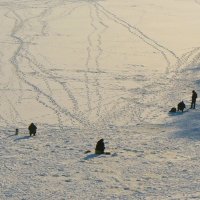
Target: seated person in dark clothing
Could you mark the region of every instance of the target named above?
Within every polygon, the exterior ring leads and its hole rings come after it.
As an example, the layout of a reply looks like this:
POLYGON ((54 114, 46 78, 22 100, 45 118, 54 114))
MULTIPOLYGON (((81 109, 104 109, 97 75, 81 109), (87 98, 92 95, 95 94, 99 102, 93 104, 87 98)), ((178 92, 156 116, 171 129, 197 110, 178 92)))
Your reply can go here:
POLYGON ((34 124, 35 123, 31 123, 28 128, 29 129, 29 133, 31 137, 32 135, 35 136, 37 128, 34 124))
POLYGON ((98 141, 96 145, 95 152, 95 154, 104 154, 105 147, 104 142, 104 140, 102 139, 98 141))
POLYGON ((183 111, 185 107, 185 104, 182 100, 178 105, 178 112, 179 110, 183 112, 183 111))
POLYGON ((176 112, 176 108, 175 107, 171 108, 172 109, 168 112, 175 113, 176 112))

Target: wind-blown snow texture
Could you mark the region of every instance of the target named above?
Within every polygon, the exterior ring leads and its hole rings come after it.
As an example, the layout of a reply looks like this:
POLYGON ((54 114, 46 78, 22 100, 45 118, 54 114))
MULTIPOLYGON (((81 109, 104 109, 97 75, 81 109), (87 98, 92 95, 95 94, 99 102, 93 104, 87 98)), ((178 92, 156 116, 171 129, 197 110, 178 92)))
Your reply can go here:
POLYGON ((191 98, 191 92, 194 88, 200 96, 199 83, 200 54, 199 39, 200 31, 198 22, 200 18, 200 1, 196 1, 124 0, 56 0, 52 1, 48 0, 0 0, 0 20, 1 24, 0 39, 0 172, 0 200, 27 200, 110 199, 144 199, 151 200, 172 199, 200 199, 200 114, 198 100, 196 110, 188 110, 191 98), (112 155, 105 155, 83 154, 87 150, 94 151, 95 145, 100 138, 104 138, 106 151, 110 151, 112 155), (169 115, 168 111, 181 100, 185 101, 187 108, 186 112, 169 115), (28 137, 28 126, 32 121, 38 126, 37 137, 28 137), (15 128, 19 128, 19 136, 15 135, 15 128))

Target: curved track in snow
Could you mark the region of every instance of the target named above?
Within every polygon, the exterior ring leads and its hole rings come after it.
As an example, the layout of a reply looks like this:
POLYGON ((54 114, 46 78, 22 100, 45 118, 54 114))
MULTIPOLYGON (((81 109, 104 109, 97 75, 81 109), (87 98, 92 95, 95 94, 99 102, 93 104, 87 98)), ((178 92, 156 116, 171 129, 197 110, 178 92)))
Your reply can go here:
MULTIPOLYGON (((95 0, 39 0, 35 1, 25 0, 6 0, 0 2, 0 19, 2 26, 0 34, 0 132, 0 154, 1 158, 0 167, 0 199, 46 199, 50 200, 83 199, 199 199, 199 150, 200 152, 198 123, 199 117, 198 109, 190 112, 173 116, 168 115, 168 110, 182 99, 189 105, 190 92, 199 81, 200 47, 193 45, 184 49, 179 52, 179 48, 164 41, 155 32, 149 33, 145 27, 145 22, 142 27, 133 21, 142 23, 148 16, 147 7, 152 13, 156 7, 158 14, 166 5, 163 1, 160 7, 161 1, 145 0, 146 4, 140 7, 141 1, 95 0), (102 155, 96 156, 93 152, 96 141, 100 138, 105 138, 106 151, 110 151, 112 155, 102 155), (32 122, 36 123, 38 128, 36 137, 29 137, 27 127, 32 122), (130 18, 123 12, 125 7, 119 8, 123 4, 129 7, 130 18), (91 150, 92 154, 84 154, 84 150, 91 150), (19 128, 19 135, 15 135, 15 128, 19 128), (171 124, 167 123, 170 119, 174 120, 171 124)), ((169 18, 179 15, 171 8, 163 13, 169 13, 169 18)), ((184 2, 174 0, 176 7, 181 6, 184 2)), ((200 4, 197 0, 191 3, 200 4)))
MULTIPOLYGON (((42 109, 46 116, 51 116, 51 120, 58 123, 60 128, 67 125, 89 127, 96 129, 120 124, 127 125, 130 123, 140 123, 158 118, 160 113, 163 112, 164 106, 171 103, 172 97, 166 92, 171 86, 172 80, 175 90, 183 83, 179 81, 180 70, 189 65, 194 65, 198 63, 200 58, 199 47, 197 47, 179 57, 176 53, 150 37, 138 28, 109 10, 98 1, 62 1, 54 2, 46 1, 41 4, 34 3, 30 5, 25 1, 22 7, 22 3, 11 4, 11 1, 0 5, 6 7, 8 11, 4 16, 15 23, 10 34, 11 37, 18 45, 10 60, 14 68, 12 70, 20 90, 16 98, 17 104, 22 106, 26 95, 30 96, 30 103, 37 104, 38 109, 42 109), (87 12, 85 21, 88 28, 84 33, 86 36, 84 41, 80 40, 85 46, 85 58, 78 64, 85 68, 73 72, 73 66, 66 68, 61 67, 64 73, 60 73, 58 65, 46 55, 41 53, 37 54, 31 50, 34 45, 40 47, 39 41, 45 40, 52 35, 51 29, 51 25, 64 19, 69 20, 83 11, 87 12), (143 69, 144 63, 132 63, 126 70, 127 72, 118 71, 116 67, 109 66, 109 54, 117 57, 114 52, 107 48, 107 35, 114 35, 110 38, 113 45, 116 37, 112 31, 116 26, 121 33, 129 36, 130 45, 134 45, 134 41, 137 41, 151 49, 152 52, 156 51, 158 56, 165 62, 166 68, 166 73, 156 73, 147 68, 143 69), (132 89, 125 86, 131 80, 136 82, 141 87, 132 89), (30 10, 30 13, 23 14, 24 9, 30 10), (37 14, 31 11, 34 8, 38 8, 37 14), (80 98, 78 90, 83 94, 80 98), (24 89, 28 88, 28 95, 24 89), (81 85, 82 90, 76 86, 81 85), (132 70, 130 66, 136 66, 132 70), (163 102, 159 100, 162 96, 163 102), (56 14, 56 9, 59 10, 56 14)), ((10 109, 13 110, 16 120, 12 118, 12 123, 17 125, 18 121, 27 121, 21 115, 17 108, 13 107, 14 103, 10 102, 10 109)), ((121 60, 119 64, 121 69, 127 64, 121 60)), ((63 40, 69 36, 63 32, 54 35, 64 35, 63 40)), ((119 49, 120 57, 127 54, 119 49)), ((38 121, 30 116, 28 120, 38 121)), ((14 84, 10 82, 7 87, 14 84)), ((7 122, 9 120, 2 116, 7 122)), ((40 112, 38 116, 40 119, 40 112)))

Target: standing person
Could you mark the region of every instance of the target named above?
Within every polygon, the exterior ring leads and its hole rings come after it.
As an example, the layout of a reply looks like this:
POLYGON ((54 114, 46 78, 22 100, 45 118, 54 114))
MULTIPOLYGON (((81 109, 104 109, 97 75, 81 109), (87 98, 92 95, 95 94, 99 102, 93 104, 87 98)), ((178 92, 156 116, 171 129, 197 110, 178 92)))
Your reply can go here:
POLYGON ((97 142, 95 150, 95 154, 104 154, 105 147, 104 142, 104 141, 105 140, 101 139, 97 142))
POLYGON ((192 97, 191 110, 192 108, 195 109, 196 104, 197 94, 194 89, 192 92, 192 97))
POLYGON ((29 129, 29 133, 31 137, 32 135, 33 133, 33 136, 35 136, 37 128, 34 124, 35 123, 31 123, 28 128, 29 129))

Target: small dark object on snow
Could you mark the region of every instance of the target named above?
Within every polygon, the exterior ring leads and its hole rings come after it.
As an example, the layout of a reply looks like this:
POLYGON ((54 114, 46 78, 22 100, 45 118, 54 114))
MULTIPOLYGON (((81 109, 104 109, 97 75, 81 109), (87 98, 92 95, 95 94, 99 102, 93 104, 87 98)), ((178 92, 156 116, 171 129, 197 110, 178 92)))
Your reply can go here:
POLYGON ((91 151, 89 150, 87 150, 83 153, 88 154, 86 153, 91 153, 91 151))
POLYGON ((174 113, 176 112, 176 108, 174 107, 173 106, 169 112, 174 113))
POLYGON ((179 110, 183 112, 183 111, 186 107, 184 102, 182 100, 178 105, 178 112, 179 110))
POLYGON ((96 145, 95 152, 95 154, 104 154, 105 147, 104 142, 104 140, 102 139, 98 141, 96 145))
POLYGON ((18 127, 15 131, 15 135, 18 135, 19 130, 18 127))
POLYGON ((103 153, 106 155, 112 155, 110 154, 112 153, 108 152, 103 153))
POLYGON ((195 90, 192 91, 192 96, 191 109, 195 109, 196 102, 197 96, 197 92, 196 94, 195 90))
POLYGON ((34 124, 35 123, 31 123, 28 128, 29 129, 29 133, 31 137, 32 135, 35 136, 37 128, 34 124))

